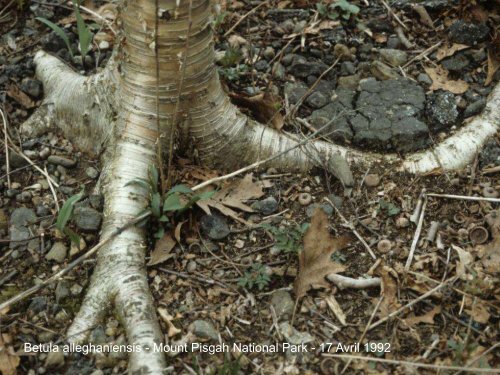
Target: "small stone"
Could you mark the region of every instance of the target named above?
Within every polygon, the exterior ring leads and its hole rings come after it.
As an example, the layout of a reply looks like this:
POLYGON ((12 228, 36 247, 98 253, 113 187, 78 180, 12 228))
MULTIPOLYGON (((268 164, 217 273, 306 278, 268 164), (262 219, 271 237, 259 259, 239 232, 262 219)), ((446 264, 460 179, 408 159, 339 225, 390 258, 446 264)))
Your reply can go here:
POLYGON ((16 200, 17 202, 26 203, 31 201, 32 195, 29 191, 24 191, 17 195, 16 196, 16 200))
POLYGON ((58 263, 63 263, 67 255, 67 248, 65 244, 61 242, 56 242, 52 247, 50 251, 46 254, 45 258, 48 260, 53 260, 57 262, 58 263))
POLYGON ((58 303, 62 300, 70 295, 70 291, 68 287, 68 283, 65 281, 60 281, 57 285, 55 290, 56 302, 58 303))
POLYGON ((102 40, 99 44, 98 46, 101 51, 105 51, 109 49, 110 47, 110 43, 106 40, 102 40))
POLYGON ((310 205, 306 210, 306 214, 308 217, 312 217, 314 214, 314 213, 318 208, 323 210, 324 213, 328 216, 332 216, 333 214, 333 208, 328 204, 318 204, 317 203, 310 205))
POLYGON ((42 96, 43 92, 43 86, 41 81, 34 79, 26 79, 21 83, 20 87, 22 91, 34 98, 39 98, 42 96))
POLYGON ((447 70, 453 72, 460 72, 467 68, 469 66, 470 62, 467 57, 463 54, 458 54, 456 55, 448 58, 441 61, 441 65, 447 70))
POLYGON ((101 211, 103 207, 104 201, 104 197, 100 194, 91 194, 89 197, 89 201, 91 206, 97 210, 101 211))
POLYGON ((28 308, 28 310, 29 310, 36 314, 45 310, 47 306, 47 297, 43 296, 39 296, 41 297, 34 297, 31 302, 28 308))
POLYGON ((400 76, 395 70, 383 63, 379 61, 373 61, 370 66, 370 71, 373 75, 375 77, 380 80, 387 80, 396 79, 400 78, 400 76))
POLYGON ((70 289, 71 293, 73 296, 77 296, 82 292, 83 288, 83 287, 76 283, 72 285, 70 289))
POLYGON ((269 68, 269 64, 266 60, 262 59, 261 59, 254 64, 254 68, 258 71, 263 72, 267 71, 269 68))
POLYGON ((37 217, 34 211, 31 209, 23 207, 22 207, 15 209, 12 213, 10 219, 10 225, 13 226, 24 226, 32 224, 36 222, 37 221, 37 217))
POLYGON ((301 83, 302 82, 298 83, 286 82, 284 88, 284 92, 286 96, 287 96, 290 103, 291 104, 295 104, 305 95, 308 90, 307 86, 305 84, 301 83))
POLYGON ((186 268, 187 272, 191 273, 195 271, 197 267, 197 265, 196 261, 192 260, 190 261, 189 261, 186 268))
POLYGON ((11 168, 15 169, 23 167, 27 165, 28 165, 28 161, 18 154, 18 153, 11 151, 9 153, 9 163, 11 168))
POLYGON ((76 226, 80 229, 87 231, 97 231, 101 225, 102 215, 98 211, 90 207, 80 207, 75 208, 73 215, 73 220, 76 226))
POLYGON ((387 48, 388 49, 380 49, 379 51, 380 55, 384 61, 391 65, 391 66, 396 67, 403 65, 408 61, 408 54, 405 52, 400 50, 387 48))
POLYGON ((328 197, 329 199, 337 209, 341 209, 343 205, 343 198, 340 196, 334 194, 330 194, 328 197))
POLYGON ((45 363, 45 366, 49 368, 55 368, 63 366, 65 361, 64 357, 64 353, 61 348, 58 348, 58 350, 53 350, 48 353, 47 356, 45 363))
POLYGON ((394 35, 392 35, 388 38, 387 43, 387 48, 392 49, 398 49, 401 45, 401 43, 398 37, 394 35))
POLYGON ((485 108, 486 104, 486 99, 482 98, 467 106, 464 112, 464 116, 465 118, 473 116, 478 114, 485 108))
POLYGON ((81 237, 78 245, 73 242, 73 240, 71 243, 69 256, 72 257, 82 251, 86 248, 86 243, 84 239, 82 238, 81 237))
POLYGON ((39 155, 40 159, 46 160, 44 159, 46 159, 50 156, 51 152, 50 148, 49 147, 45 147, 40 151, 39 155))
POLYGON ((87 168, 86 168, 85 172, 88 177, 92 179, 96 179, 99 175, 99 172, 93 167, 89 167, 87 168))
POLYGON ((224 218, 218 215, 204 215, 200 220, 201 227, 203 231, 206 235, 212 239, 219 240, 224 238, 228 236, 230 232, 229 228, 224 218))
POLYGON ((338 87, 347 89, 356 90, 360 81, 361 78, 359 74, 356 74, 344 77, 339 77, 338 80, 338 87))
POLYGON ((46 206, 41 204, 36 207, 36 212, 37 216, 41 217, 48 216, 52 213, 51 212, 49 208, 46 206))
POLYGON ((8 218, 4 210, 0 208, 0 231, 9 229, 8 228, 8 218))
POLYGON ((273 197, 269 197, 258 202, 258 207, 257 209, 264 215, 270 215, 274 213, 278 208, 278 204, 277 200, 273 197))
POLYGON ((396 219, 396 226, 399 228, 405 228, 409 226, 410 224, 409 220, 405 217, 401 216, 396 219))
POLYGON ((364 182, 365 185, 369 187, 375 187, 379 185, 380 183, 380 176, 377 174, 370 174, 366 175, 364 182))
POLYGON ((47 159, 49 163, 62 166, 66 168, 71 168, 75 166, 77 162, 73 160, 62 156, 55 155, 51 155, 47 159))
POLYGON ((275 57, 275 50, 270 46, 269 46, 264 49, 263 54, 264 57, 269 60, 275 57))
POLYGON ((341 63, 340 74, 343 76, 352 75, 355 73, 356 69, 355 65, 350 61, 345 61, 341 63))
POLYGON ((200 338, 213 339, 211 340, 218 341, 219 339, 219 334, 212 323, 208 321, 202 320, 197 320, 193 322, 193 333, 200 338))
POLYGON ((279 62, 275 62, 273 66, 272 71, 273 76, 277 78, 278 79, 284 79, 285 77, 286 72, 285 71, 285 67, 279 62))
POLYGON ((419 75, 418 73, 417 80, 418 82, 427 85, 431 86, 433 82, 432 79, 428 75, 424 73, 420 73, 419 75))
POLYGON ((329 102, 329 98, 322 93, 323 92, 316 91, 312 93, 305 100, 306 104, 315 109, 318 109, 324 107, 329 102))
POLYGON ((290 294, 290 293, 284 290, 278 290, 272 294, 271 302, 271 306, 273 307, 275 312, 278 319, 291 317, 293 313, 295 303, 290 294))

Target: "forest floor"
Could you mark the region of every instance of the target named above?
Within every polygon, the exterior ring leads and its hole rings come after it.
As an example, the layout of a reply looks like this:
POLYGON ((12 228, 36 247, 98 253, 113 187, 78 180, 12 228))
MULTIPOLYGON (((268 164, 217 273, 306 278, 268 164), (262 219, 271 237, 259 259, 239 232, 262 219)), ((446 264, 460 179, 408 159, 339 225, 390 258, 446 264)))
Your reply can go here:
MULTIPOLYGON (((460 373, 455 367, 485 370, 498 366, 500 214, 499 204, 482 198, 499 198, 500 139, 498 135, 491 139, 469 167, 457 172, 434 171, 424 176, 403 175, 382 164, 363 170, 353 170, 356 185, 347 191, 335 178, 319 168, 304 175, 264 168, 217 185, 218 193, 187 211, 169 215, 169 224, 152 222, 147 271, 167 344, 203 343, 206 350, 168 354, 170 373, 201 374, 339 374, 460 373), (325 273, 337 273, 354 278, 380 278, 381 285, 363 289, 343 288, 324 280, 325 273), (233 350, 233 344, 278 345, 277 352, 233 350), (297 353, 282 347, 284 342, 307 344, 307 350, 297 353), (222 343, 230 345, 226 353, 209 353, 222 343), (411 366, 404 362, 424 363, 428 368, 411 366), (331 355, 353 355, 359 358, 339 358, 331 355), (459 196, 448 199, 431 193, 459 196)), ((307 135, 333 118, 338 118, 321 137, 360 149, 405 153, 431 146, 483 111, 489 93, 499 80, 499 16, 492 1, 456 1, 450 0, 340 1, 340 8, 312 1, 233 1, 215 6, 214 23, 218 67, 228 93, 241 109, 284 132, 307 135)), ((81 14, 94 38, 86 57, 79 54, 77 22, 70 2, 29 1, 21 10, 14 1, 0 11, 0 101, 8 140, 0 145, 0 303, 48 278, 97 244, 104 200, 96 188, 100 173, 99 160, 83 153, 56 131, 36 137, 21 138, 17 128, 43 100, 43 88, 34 75, 33 55, 40 47, 59 56, 85 75, 101 70, 110 57, 115 39, 110 27, 82 9, 81 14), (59 208, 82 189, 86 192, 74 206, 68 225, 80 239, 79 247, 56 228, 59 208), (63 39, 34 17, 49 19, 62 27, 74 52, 72 57, 63 39), (60 186, 55 189, 33 165, 45 170, 60 186), (6 163, 6 144, 22 152, 26 159, 11 149, 6 163)), ((127 353, 27 352, 24 343, 66 345, 65 334, 81 303, 96 260, 90 258, 62 279, 0 313, 0 373, 5 374, 123 374, 127 368, 127 353)), ((230 171, 204 169, 185 157, 175 160, 175 183, 192 186, 230 171)), ((127 343, 123 329, 110 310, 109 319, 90 333, 90 341, 96 345, 127 343)), ((112 3, 85 1, 84 5, 114 23, 117 11, 112 3)))

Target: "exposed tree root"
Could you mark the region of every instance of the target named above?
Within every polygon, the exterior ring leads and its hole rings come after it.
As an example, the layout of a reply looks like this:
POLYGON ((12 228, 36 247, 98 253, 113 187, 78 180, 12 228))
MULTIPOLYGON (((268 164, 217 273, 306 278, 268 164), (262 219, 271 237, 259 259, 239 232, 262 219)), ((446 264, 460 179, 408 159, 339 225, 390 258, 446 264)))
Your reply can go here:
MULTIPOLYGON (((106 171, 102 187, 105 200, 104 220, 102 230, 102 237, 133 218, 148 205, 147 191, 126 183, 136 178, 147 178, 148 165, 155 164, 155 143, 158 136, 153 126, 143 119, 154 118, 154 101, 148 95, 149 86, 137 94, 134 80, 117 82, 113 67, 109 67, 102 73, 87 79, 73 72, 57 59, 43 52, 36 54, 37 76, 43 82, 46 96, 43 106, 22 127, 24 132, 31 135, 52 125, 59 127, 82 148, 97 154, 103 150, 102 163, 106 171), (115 121, 115 108, 120 116, 115 121)), ((81 308, 68 332, 70 341, 82 342, 114 305, 127 333, 131 345, 140 345, 143 350, 131 353, 129 368, 130 373, 161 373, 166 364, 163 353, 144 350, 163 341, 147 279, 145 264, 145 231, 134 226, 125 230, 102 248, 98 254, 98 262, 81 308)), ((500 88, 496 87, 483 114, 460 130, 450 139, 430 150, 410 155, 402 162, 394 155, 385 156, 365 153, 319 141, 296 148, 273 163, 280 167, 305 170, 314 165, 324 165, 333 172, 348 186, 351 177, 345 169, 345 157, 353 163, 366 164, 383 161, 391 163, 396 167, 415 173, 422 173, 437 168, 452 169, 464 166, 480 148, 487 138, 497 131, 500 123, 498 108, 500 101, 500 88)), ((200 99, 189 114, 191 123, 188 127, 188 135, 199 148, 200 157, 203 161, 231 167, 265 158, 295 146, 298 141, 248 119, 231 104, 219 87, 216 73, 206 84, 206 92, 213 93, 214 110, 207 109, 205 97, 200 99)), ((192 83, 188 80, 185 87, 189 90, 192 83)))

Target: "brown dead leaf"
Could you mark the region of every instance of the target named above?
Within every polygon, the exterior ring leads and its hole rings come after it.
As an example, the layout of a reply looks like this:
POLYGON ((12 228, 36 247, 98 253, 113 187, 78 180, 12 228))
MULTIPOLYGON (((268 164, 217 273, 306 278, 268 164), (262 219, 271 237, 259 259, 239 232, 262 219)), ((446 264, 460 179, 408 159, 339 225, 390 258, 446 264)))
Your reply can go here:
POLYGON ((439 314, 441 311, 441 306, 435 306, 433 309, 424 314, 423 315, 410 317, 403 319, 404 324, 408 327, 411 327, 417 324, 422 323, 433 324, 435 315, 439 314))
POLYGON ((169 259, 175 255, 170 252, 175 247, 176 243, 174 239, 172 238, 171 234, 167 232, 160 240, 156 241, 155 247, 151 254, 151 258, 147 264, 149 266, 155 265, 163 262, 169 259))
POLYGON ((457 251, 459 257, 459 261, 457 261, 456 272, 457 276, 458 276, 463 279, 466 277, 466 266, 472 263, 473 259, 473 256, 467 251, 457 246, 452 244, 452 248, 456 251, 457 251))
POLYGON ((332 312, 337 318, 342 325, 342 326, 346 326, 347 322, 346 321, 346 317, 344 312, 337 300, 335 299, 333 295, 325 296, 325 300, 328 306, 332 312))
POLYGON ((469 86, 465 81, 461 80, 456 80, 456 81, 448 79, 449 72, 445 69, 439 66, 435 68, 426 67, 424 68, 427 74, 429 75, 433 82, 430 88, 433 91, 442 89, 451 92, 455 94, 463 94, 468 90, 469 86))
POLYGON ((266 92, 250 97, 239 94, 232 93, 230 95, 234 103, 251 111, 252 115, 260 122, 266 124, 272 124, 275 129, 280 130, 284 124, 284 119, 280 111, 282 100, 279 96, 274 95, 270 92, 266 92))
POLYGON ((484 303, 484 302, 479 299, 474 300, 474 299, 470 297, 466 297, 464 303, 465 307, 464 312, 471 317, 475 321, 482 324, 487 324, 491 316, 488 310, 488 308, 484 303))
POLYGON ((20 362, 20 358, 14 353, 14 349, 11 345, 12 338, 7 334, 0 334, 0 373, 3 375, 12 375, 16 374, 16 370, 20 362))
POLYGON ((446 45, 439 48, 436 54, 437 61, 441 61, 442 59, 452 56, 457 52, 471 47, 467 46, 467 45, 454 43, 450 46, 446 45))
POLYGON ((497 272, 500 267, 500 210, 494 210, 489 213, 485 218, 490 228, 492 235, 493 239, 489 243, 482 245, 476 246, 475 251, 481 259, 481 262, 486 272, 493 273, 497 272))
POLYGON ((334 238, 328 233, 328 218, 322 209, 316 209, 312 217, 311 224, 304 237, 304 248, 299 254, 299 272, 294 284, 294 291, 297 298, 304 296, 311 287, 328 287, 330 285, 325 278, 328 274, 341 272, 345 270, 344 266, 331 260, 332 254, 338 250, 346 246, 350 239, 346 237, 334 238))
POLYGON ((263 189, 263 184, 259 181, 253 182, 253 174, 247 174, 243 179, 237 180, 220 190, 209 199, 197 201, 197 205, 208 214, 211 214, 210 207, 212 207, 218 210, 223 214, 243 223, 248 224, 245 220, 240 218, 237 213, 231 208, 235 208, 247 212, 253 212, 252 208, 244 203, 249 200, 259 198, 264 195, 263 189))
POLYGON ((394 311, 401 307, 401 305, 398 301, 397 294, 398 296, 398 287, 397 280, 390 275, 390 268, 386 266, 379 266, 375 273, 379 275, 382 279, 381 288, 381 293, 384 297, 380 305, 379 310, 379 315, 381 318, 385 317, 394 311))
POLYGON ((487 77, 484 85, 487 86, 491 84, 496 73, 500 66, 500 60, 496 58, 495 54, 490 50, 488 52, 488 68, 487 77))
POLYGON ((34 107, 35 103, 29 96, 19 89, 16 85, 13 84, 8 87, 7 91, 7 95, 16 101, 20 104, 25 108, 29 109, 34 107))
POLYGON ((174 317, 170 315, 166 309, 162 307, 160 307, 159 309, 158 307, 158 312, 163 321, 167 324, 168 330, 168 337, 171 338, 182 332, 181 330, 176 327, 175 326, 172 322, 173 319, 174 321, 174 317))

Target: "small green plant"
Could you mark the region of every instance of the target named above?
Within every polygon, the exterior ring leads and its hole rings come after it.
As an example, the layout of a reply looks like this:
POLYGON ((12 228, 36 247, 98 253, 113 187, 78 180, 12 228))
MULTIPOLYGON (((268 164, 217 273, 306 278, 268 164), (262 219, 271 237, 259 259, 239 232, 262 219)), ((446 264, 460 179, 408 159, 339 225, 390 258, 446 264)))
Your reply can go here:
POLYGON ((277 249, 286 253, 298 253, 301 249, 302 238, 304 234, 307 231, 309 224, 305 223, 301 225, 296 224, 293 227, 281 228, 266 224, 261 225, 262 228, 270 232, 276 242, 275 246, 277 249))
POLYGON ((334 0, 336 1, 330 4, 325 4, 322 2, 316 4, 317 10, 320 16, 334 20, 335 20, 341 17, 346 20, 350 19, 352 15, 356 15, 360 12, 360 8, 346 0, 334 0))
MULTIPOLYGON (((84 59, 89 50, 90 44, 92 40, 92 34, 89 29, 82 17, 80 11, 80 4, 76 0, 72 0, 76 18, 77 22, 77 29, 79 38, 80 50, 81 54, 84 59)), ((36 17, 37 20, 43 23, 55 32, 64 42, 72 58, 74 57, 74 52, 72 48, 68 37, 63 29, 54 23, 42 17, 36 17)))
POLYGON ((379 209, 380 211, 384 211, 388 216, 394 216, 400 213, 401 209, 391 202, 389 202, 383 199, 379 199, 379 209))
POLYGON ((72 196, 67 199, 60 210, 55 224, 57 229, 62 233, 68 236, 72 242, 79 246, 80 242, 80 237, 74 231, 67 227, 67 222, 71 219, 73 211, 75 205, 84 195, 83 189, 81 192, 72 196))
POLYGON ((197 201, 210 198, 216 191, 196 193, 185 185, 181 184, 174 186, 168 191, 163 196, 159 190, 159 173, 155 166, 151 165, 148 170, 148 179, 136 178, 125 185, 137 184, 147 190, 149 194, 149 203, 147 208, 138 215, 139 216, 147 211, 151 211, 152 216, 158 221, 158 229, 155 234, 155 238, 162 238, 165 231, 165 226, 169 226, 170 220, 169 216, 173 213, 181 213, 193 206, 197 201))
POLYGON ((217 368, 217 370, 216 374, 219 375, 236 375, 240 374, 241 366, 239 362, 242 355, 236 359, 232 360, 226 357, 224 358, 224 362, 221 366, 217 368))
POLYGON ((331 257, 332 261, 339 263, 344 263, 346 262, 346 258, 344 254, 343 254, 339 251, 335 252, 334 252, 331 257))
POLYGON ((235 81, 239 80, 240 77, 248 71, 248 68, 246 64, 239 64, 235 67, 225 68, 219 68, 219 74, 223 77, 230 81, 235 81))
POLYGON ((212 22, 212 26, 214 31, 217 31, 224 22, 226 17, 229 13, 226 11, 225 11, 215 15, 214 19, 212 22))
POLYGON ((245 271, 244 275, 239 278, 238 282, 238 286, 245 288, 251 289, 255 287, 262 291, 270 282, 270 278, 266 271, 266 267, 260 263, 254 263, 248 271, 245 271))

